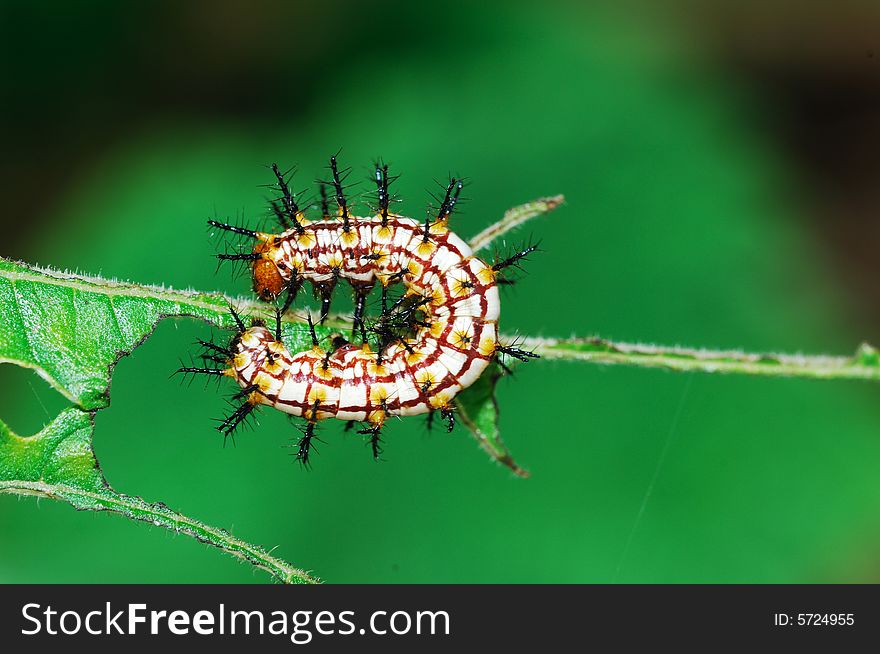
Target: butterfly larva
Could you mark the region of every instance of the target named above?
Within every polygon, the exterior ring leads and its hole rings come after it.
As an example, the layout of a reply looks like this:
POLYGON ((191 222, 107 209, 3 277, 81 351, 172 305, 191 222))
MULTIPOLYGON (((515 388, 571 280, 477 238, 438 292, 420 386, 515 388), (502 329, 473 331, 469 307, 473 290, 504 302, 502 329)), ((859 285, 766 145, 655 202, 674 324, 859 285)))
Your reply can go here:
POLYGON ((387 166, 375 165, 378 211, 367 217, 351 215, 342 184, 345 172, 340 173, 334 156, 331 160, 332 181, 321 183, 322 218, 310 222, 297 204, 283 174, 273 165, 281 197, 271 205, 285 230, 277 235, 210 221, 212 226, 254 239, 256 243, 251 253, 218 255, 221 260, 250 260, 255 292, 264 300, 277 301, 286 293, 273 333, 260 320, 248 327, 233 313, 239 328, 228 347, 202 342, 211 352, 208 358, 227 367, 218 369, 182 368, 182 372, 203 372, 233 377, 242 389, 238 396, 245 402, 218 427, 228 436, 258 405, 267 405, 306 420, 297 457, 306 464, 317 421, 329 418, 368 423, 360 432, 371 437, 374 456, 378 456, 381 430, 388 417, 440 412, 451 430, 454 424, 453 401, 458 393, 472 384, 493 360, 504 354, 523 360, 537 355, 499 343, 497 327, 500 309, 497 275, 536 249, 532 246, 490 266, 474 255, 469 245, 448 229, 448 219, 459 200, 463 182, 452 178, 436 214, 423 223, 391 213, 387 166), (281 341, 281 318, 306 280, 321 300, 321 322, 328 316, 333 288, 344 278, 354 290, 355 307, 351 342, 339 336, 327 347, 321 347, 309 318, 313 348, 292 354, 281 341), (366 298, 378 283, 382 292, 382 314, 368 326, 364 316, 366 298), (334 191, 338 214, 331 218, 327 209, 326 185, 334 191), (395 283, 403 284, 404 294, 390 303, 387 289, 395 283))

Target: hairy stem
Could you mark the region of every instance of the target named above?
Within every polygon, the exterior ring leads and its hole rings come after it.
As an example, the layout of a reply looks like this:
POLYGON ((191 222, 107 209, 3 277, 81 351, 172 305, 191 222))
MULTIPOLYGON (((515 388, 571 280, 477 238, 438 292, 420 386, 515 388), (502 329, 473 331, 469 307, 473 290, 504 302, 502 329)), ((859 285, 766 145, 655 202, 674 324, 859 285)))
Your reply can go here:
POLYGON ((223 529, 216 528, 174 511, 162 503, 149 503, 140 498, 119 494, 111 490, 90 491, 63 484, 51 484, 41 481, 0 480, 0 493, 9 493, 21 495, 32 495, 65 501, 80 510, 109 511, 119 513, 129 518, 142 521, 193 537, 202 542, 219 548, 264 570, 282 583, 319 583, 316 578, 280 559, 272 556, 262 548, 239 539, 223 529))
POLYGON ((718 351, 614 342, 601 338, 567 339, 525 338, 520 340, 522 346, 533 350, 546 359, 581 361, 603 364, 616 364, 667 369, 677 371, 697 371, 711 373, 727 373, 779 377, 799 377, 817 379, 852 379, 880 381, 880 351, 867 344, 861 344, 854 356, 812 356, 769 353, 760 354, 737 351, 718 351))
POLYGON ((530 220, 554 210, 564 202, 564 195, 557 195, 551 197, 541 198, 512 208, 506 211, 501 220, 491 225, 470 240, 469 244, 474 252, 484 249, 501 236, 530 220))

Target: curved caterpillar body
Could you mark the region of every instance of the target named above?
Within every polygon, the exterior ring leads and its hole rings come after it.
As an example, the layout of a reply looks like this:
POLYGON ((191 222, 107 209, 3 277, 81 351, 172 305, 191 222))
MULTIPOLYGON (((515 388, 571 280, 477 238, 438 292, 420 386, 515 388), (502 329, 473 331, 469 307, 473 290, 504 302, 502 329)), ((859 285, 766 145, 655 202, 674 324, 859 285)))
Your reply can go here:
POLYGON ((475 382, 494 359, 507 371, 500 354, 526 360, 537 355, 498 342, 499 273, 536 249, 534 245, 490 266, 474 255, 469 245, 448 229, 448 221, 464 184, 452 178, 436 214, 422 223, 390 212, 388 166, 375 165, 378 211, 369 217, 351 216, 342 183, 347 171, 338 171, 335 156, 329 161, 333 181, 321 182, 321 220, 309 221, 298 206, 284 175, 273 165, 280 197, 270 204, 284 231, 275 235, 209 220, 211 226, 256 240, 250 253, 217 255, 220 260, 250 261, 254 290, 263 300, 277 302, 286 292, 286 301, 276 308, 276 328, 273 333, 258 319, 248 328, 233 310, 238 330, 227 347, 201 342, 210 351, 202 358, 222 364, 224 368, 183 368, 179 371, 230 376, 239 384, 242 404, 217 427, 227 436, 259 405, 267 405, 306 420, 296 457, 306 465, 317 421, 329 418, 368 423, 359 433, 370 435, 374 457, 378 457, 381 428, 389 417, 439 412, 451 430, 454 424, 453 401, 457 394, 475 382), (292 354, 281 340, 281 318, 304 283, 309 281, 321 303, 321 322, 328 316, 333 289, 341 279, 348 281, 354 292, 353 343, 339 335, 322 348, 309 317, 313 348, 292 354), (364 317, 367 297, 377 284, 381 289, 381 316, 368 324, 364 317), (336 216, 331 218, 325 193, 328 186, 335 192, 336 216), (403 285, 404 294, 391 300, 387 290, 395 284, 403 285))
POLYGON ((317 221, 278 235, 260 235, 261 243, 257 247, 263 258, 256 262, 254 276, 257 285, 274 284, 278 293, 293 280, 309 281, 317 287, 343 278, 349 281, 357 294, 368 292, 378 282, 384 287, 399 279, 423 313, 413 337, 389 344, 377 353, 366 342, 361 345, 348 343, 331 352, 318 347, 291 355, 267 328, 256 325, 239 336, 231 373, 242 388, 257 387, 252 393, 252 402, 269 405, 291 414, 315 421, 330 417, 381 426, 389 415, 417 415, 434 410, 449 411, 456 393, 474 383, 495 355, 500 302, 493 269, 472 254, 470 247, 442 224, 432 224, 426 239, 422 225, 407 217, 371 218, 351 218, 348 231, 337 221, 317 221))

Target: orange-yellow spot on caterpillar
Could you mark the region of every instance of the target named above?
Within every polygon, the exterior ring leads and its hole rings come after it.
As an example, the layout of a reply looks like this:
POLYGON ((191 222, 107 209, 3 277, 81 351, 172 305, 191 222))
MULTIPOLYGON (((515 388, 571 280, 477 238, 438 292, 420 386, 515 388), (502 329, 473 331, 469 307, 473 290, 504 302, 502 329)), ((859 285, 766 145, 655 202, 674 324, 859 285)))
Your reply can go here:
POLYGON ((440 285, 435 285, 431 290, 425 297, 430 297, 430 304, 437 306, 445 304, 447 298, 445 293, 442 289, 440 285))
POLYGON ((359 237, 356 229, 351 229, 347 231, 343 231, 340 235, 340 241, 343 246, 347 247, 351 247, 355 245, 359 242, 359 237))
POLYGON ((317 240, 313 231, 305 231, 302 233, 296 235, 295 240, 297 246, 303 249, 308 249, 313 247, 317 244, 317 240))
POLYGON ((429 259, 434 252, 436 251, 437 247, 435 243, 429 240, 428 241, 424 241, 419 244, 416 249, 416 253, 420 258, 425 259, 429 259))
POLYGON ((264 364, 264 368, 269 374, 274 375, 279 375, 283 373, 287 369, 280 359, 275 359, 273 362, 267 359, 264 364))
POLYGON ((275 380, 269 375, 263 372, 259 372, 254 378, 253 382, 261 391, 265 392, 269 390, 272 386, 275 380))
POLYGON ((275 354, 286 354, 287 350, 283 343, 279 341, 274 341, 267 344, 267 349, 271 352, 275 354))
POLYGON ((378 264, 385 259, 389 257, 389 253, 381 249, 373 248, 370 255, 370 259, 376 264, 378 264))
POLYGON ((368 421, 372 426, 376 426, 381 427, 384 423, 387 416, 387 412, 383 409, 372 411, 368 417, 368 421))
POLYGON ((459 347, 463 349, 468 348, 472 340, 472 337, 470 333, 466 331, 456 331, 453 335, 453 342, 459 347))
POLYGON ((408 264, 408 268, 412 276, 416 278, 422 278, 424 274, 424 266, 419 262, 414 260, 410 260, 408 264))
POLYGON ((436 221, 430 225, 429 229, 429 233, 436 235, 442 235, 448 232, 447 220, 445 219, 436 221))
POLYGON ((420 369, 415 373, 414 377, 418 385, 420 390, 424 388, 430 388, 436 381, 434 375, 425 369, 420 369))
POLYGON ((371 360, 367 362, 367 370, 368 374, 375 377, 388 375, 387 368, 384 363, 380 364, 377 364, 376 360, 371 360))
POLYGON ((468 277, 461 279, 455 279, 451 285, 450 291, 453 298, 459 298, 463 296, 470 295, 473 291, 473 284, 468 277))
POLYGON ((332 369, 322 361, 316 364, 313 368, 315 375, 319 378, 323 380, 329 380, 333 378, 334 374, 332 369))
POLYGON ((235 369, 242 370, 246 368, 250 364, 251 360, 250 354, 246 352, 240 352, 234 356, 233 361, 233 366, 235 369))
POLYGON ((423 361, 427 358, 425 353, 422 351, 414 348, 412 352, 406 352, 405 359, 408 365, 413 365, 419 363, 423 361))
POLYGON ((340 251, 336 250, 331 252, 327 254, 325 259, 326 263, 330 268, 339 269, 343 268, 344 259, 340 251))
POLYGON ((307 399, 310 404, 314 405, 317 401, 319 404, 323 402, 327 400, 327 394, 326 390, 323 386, 317 385, 313 385, 308 395, 307 399))
POLYGON ((388 388, 383 384, 376 383, 371 386, 370 393, 370 400, 372 404, 380 404, 389 398, 388 388))
POLYGON ((373 241, 379 243, 389 243, 393 240, 394 234, 394 229, 390 226, 379 226, 374 230, 373 241))
POLYGON ((451 401, 447 393, 443 392, 429 398, 429 403, 432 408, 441 410, 449 408, 451 401))
POLYGON ((479 282, 485 285, 490 285, 494 284, 496 277, 495 272, 492 268, 488 266, 482 265, 476 273, 477 278, 479 282))
POLYGON ((280 253, 279 258, 286 263, 287 267, 293 271, 300 273, 304 272, 305 266, 304 257, 299 251, 289 248, 279 249, 280 253))
POLYGON ((483 336, 480 341, 479 347, 477 348, 477 352, 482 356, 487 357, 494 356, 497 344, 496 340, 490 336, 483 336))
POLYGON ((262 404, 264 396, 255 390, 254 392, 250 393, 247 398, 247 402, 253 405, 262 404))

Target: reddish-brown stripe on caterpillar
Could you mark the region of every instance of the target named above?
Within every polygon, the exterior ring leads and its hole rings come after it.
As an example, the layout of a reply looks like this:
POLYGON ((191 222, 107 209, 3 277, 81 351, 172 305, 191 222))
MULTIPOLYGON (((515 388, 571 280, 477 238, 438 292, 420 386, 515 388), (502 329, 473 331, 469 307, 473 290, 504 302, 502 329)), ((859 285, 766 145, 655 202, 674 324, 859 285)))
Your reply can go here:
POLYGON ((468 245, 448 229, 445 220, 437 220, 429 228, 411 219, 397 216, 349 217, 345 224, 337 220, 306 221, 301 215, 296 226, 278 235, 258 233, 253 270, 255 289, 263 297, 279 295, 283 289, 303 281, 332 288, 338 279, 348 280, 356 289, 402 282, 408 295, 425 297, 423 323, 405 343, 391 342, 380 355, 367 345, 347 344, 331 352, 317 346, 305 352, 290 353, 271 331, 259 325, 245 330, 235 342, 231 374, 243 389, 252 389, 248 399, 253 404, 269 405, 312 422, 327 418, 368 422, 377 427, 392 415, 414 415, 436 410, 448 410, 455 396, 478 378, 496 354, 499 299, 494 270, 474 255, 468 245))

